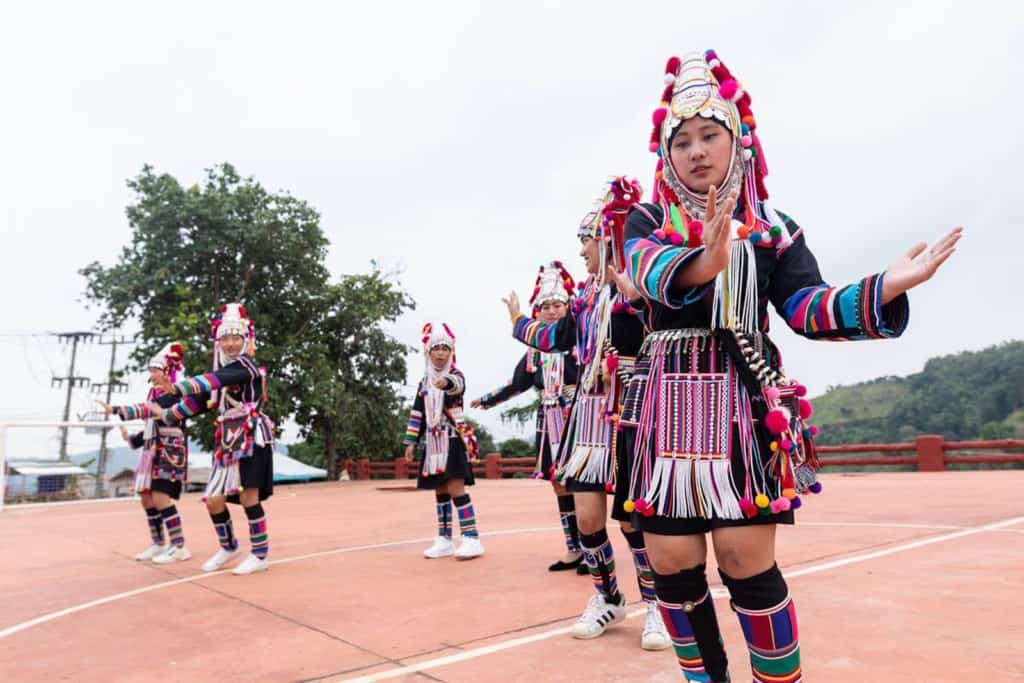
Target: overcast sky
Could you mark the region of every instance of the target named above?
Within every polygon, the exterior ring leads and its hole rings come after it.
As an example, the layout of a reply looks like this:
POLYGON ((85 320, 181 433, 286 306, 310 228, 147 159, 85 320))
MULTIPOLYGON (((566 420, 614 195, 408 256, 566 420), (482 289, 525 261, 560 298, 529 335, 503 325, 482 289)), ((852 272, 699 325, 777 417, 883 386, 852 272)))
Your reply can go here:
MULTIPOLYGON (((123 210, 132 198, 124 183, 147 163, 188 185, 201 179, 204 168, 227 160, 271 190, 287 190, 321 210, 333 274, 364 271, 372 260, 403 271, 402 282, 419 304, 395 329, 412 345, 425 319, 445 319, 455 330, 471 398, 502 384, 523 351, 513 340, 500 297, 512 288, 528 296, 539 263, 557 257, 582 276, 574 229, 608 175, 628 173, 649 187, 655 158, 645 150, 667 56, 712 47, 749 90, 771 174, 767 180, 773 203, 801 223, 828 282, 841 285, 882 269, 917 240, 933 240, 958 223, 967 227, 961 248, 936 279, 911 294, 911 325, 902 340, 838 345, 803 341, 774 321, 789 373, 819 393, 829 386, 919 371, 926 358, 1024 337, 1019 209, 1024 111, 1024 10, 1014 2, 798 2, 328 3, 6 3, 0 11, 0 228, 3 237, 0 418, 59 417, 63 394, 49 387, 49 376, 66 370, 67 351, 49 339, 16 334, 89 328, 97 317, 80 303, 84 282, 76 270, 94 259, 110 265, 131 234, 123 210)), ((81 373, 101 378, 109 348, 85 347, 81 373)), ((515 434, 491 413, 471 412, 501 437, 515 434)), ((423 366, 418 357, 410 363, 410 386, 423 366)), ((145 386, 135 380, 131 398, 141 400, 145 386)), ((88 394, 80 392, 74 407, 85 410, 88 394)))

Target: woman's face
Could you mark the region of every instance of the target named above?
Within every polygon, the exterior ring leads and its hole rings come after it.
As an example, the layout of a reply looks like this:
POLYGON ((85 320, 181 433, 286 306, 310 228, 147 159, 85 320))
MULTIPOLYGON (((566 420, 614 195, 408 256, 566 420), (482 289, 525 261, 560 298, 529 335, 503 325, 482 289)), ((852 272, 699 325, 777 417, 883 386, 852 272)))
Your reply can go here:
POLYGON ((440 370, 444 368, 448 361, 451 355, 451 349, 446 346, 439 346, 432 349, 429 354, 432 364, 434 368, 440 370))
POLYGON ((542 323, 553 323, 565 317, 567 311, 567 307, 565 303, 560 301, 550 301, 543 304, 540 310, 539 318, 542 323))
POLYGON ((732 137, 728 130, 716 120, 698 116, 694 116, 683 123, 672 138, 670 145, 670 160, 677 176, 689 190, 699 194, 706 194, 712 185, 721 188, 725 182, 733 152, 732 147, 732 137))
POLYGON ((233 359, 242 353, 245 341, 243 337, 239 335, 229 334, 220 338, 219 343, 222 350, 227 357, 233 359))
POLYGON ((600 264, 599 259, 599 241, 590 237, 583 237, 581 247, 579 254, 583 259, 588 273, 592 274, 596 274, 600 264))
POLYGON ((161 369, 153 368, 149 368, 149 378, 150 383, 156 385, 164 373, 161 369))

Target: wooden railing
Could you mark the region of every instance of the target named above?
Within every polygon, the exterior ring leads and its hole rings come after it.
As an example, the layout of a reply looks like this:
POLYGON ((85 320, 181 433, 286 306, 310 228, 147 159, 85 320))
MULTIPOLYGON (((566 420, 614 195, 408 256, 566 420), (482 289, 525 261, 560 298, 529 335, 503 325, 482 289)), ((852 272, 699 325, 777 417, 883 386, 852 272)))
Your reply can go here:
MULTIPOLYGON (((862 466, 912 466, 918 471, 930 472, 946 470, 948 465, 955 464, 1002 466, 1024 463, 1024 452, 1008 453, 1003 451, 1016 449, 1024 451, 1024 440, 946 441, 942 436, 918 436, 914 442, 891 444, 867 444, 819 446, 817 451, 823 468, 862 466)), ((419 467, 414 463, 408 463, 402 458, 389 461, 373 461, 365 459, 342 459, 341 466, 354 479, 374 479, 381 478, 408 479, 417 477, 419 467)), ((504 458, 498 453, 489 453, 472 466, 477 477, 498 479, 519 474, 528 475, 534 473, 535 457, 520 457, 504 458)))

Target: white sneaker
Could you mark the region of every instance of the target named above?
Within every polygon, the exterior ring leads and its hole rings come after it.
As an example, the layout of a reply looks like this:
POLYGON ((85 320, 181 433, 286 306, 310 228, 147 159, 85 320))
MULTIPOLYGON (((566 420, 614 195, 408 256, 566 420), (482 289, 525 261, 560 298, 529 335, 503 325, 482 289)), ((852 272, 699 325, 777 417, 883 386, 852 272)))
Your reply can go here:
POLYGON ((663 650, 672 646, 671 640, 661 616, 660 612, 655 602, 648 602, 646 605, 647 610, 645 618, 645 623, 641 641, 641 645, 642 649, 652 651, 663 650))
POLYGON ((430 559, 434 559, 451 556, 455 554, 455 549, 451 539, 444 536, 437 536, 431 546, 423 552, 424 557, 430 559))
POLYGON ((261 571, 265 571, 268 567, 268 562, 264 559, 258 557, 250 553, 241 564, 232 570, 232 573, 236 575, 246 575, 261 571))
POLYGON ((484 549, 478 537, 471 536, 469 537, 462 537, 459 548, 454 552, 456 559, 462 560, 466 560, 484 555, 484 549))
POLYGON ((156 555, 152 558, 152 562, 158 564, 167 564, 179 561, 189 560, 192 556, 191 552, 183 546, 170 546, 167 551, 156 555))
POLYGON ((158 544, 152 544, 140 553, 135 556, 135 560, 140 561, 149 561, 159 554, 166 552, 167 546, 158 544))
POLYGON ((607 603, 603 595, 595 594, 591 598, 576 624, 572 627, 571 634, 574 638, 583 639, 595 638, 603 634, 609 626, 626 618, 626 610, 625 599, 620 595, 618 603, 607 603))
POLYGON ((219 570, 228 562, 235 558, 239 553, 238 549, 230 551, 220 548, 215 555, 208 559, 201 567, 204 572, 211 572, 219 570))

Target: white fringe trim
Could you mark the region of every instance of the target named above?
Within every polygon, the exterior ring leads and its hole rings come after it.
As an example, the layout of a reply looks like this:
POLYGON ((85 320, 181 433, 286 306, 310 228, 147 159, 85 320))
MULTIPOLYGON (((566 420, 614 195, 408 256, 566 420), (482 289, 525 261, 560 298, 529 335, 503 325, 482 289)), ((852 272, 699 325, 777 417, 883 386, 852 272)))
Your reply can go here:
POLYGON ((136 493, 142 493, 151 491, 154 452, 148 448, 145 447, 141 450, 136 469, 135 483, 134 484, 136 493))
POLYGON ((704 460, 663 458, 658 456, 655 461, 650 484, 647 493, 647 500, 659 516, 675 518, 709 518, 713 516, 724 519, 743 519, 744 515, 739 505, 739 497, 732 479, 731 463, 729 459, 704 460))
POLYGON ((220 466, 214 461, 209 480, 203 494, 202 499, 204 501, 211 497, 218 497, 239 494, 242 490, 238 460, 234 460, 229 466, 220 466))

